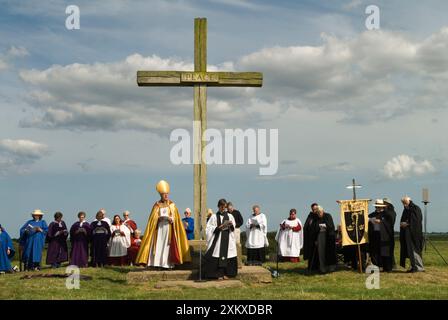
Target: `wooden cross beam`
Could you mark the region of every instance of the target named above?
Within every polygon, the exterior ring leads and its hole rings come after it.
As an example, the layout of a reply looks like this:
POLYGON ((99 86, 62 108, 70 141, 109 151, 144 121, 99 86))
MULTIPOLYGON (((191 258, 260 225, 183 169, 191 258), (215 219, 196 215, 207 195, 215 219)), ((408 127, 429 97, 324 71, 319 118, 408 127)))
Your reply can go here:
POLYGON ((263 79, 262 73, 256 72, 207 72, 207 22, 206 18, 196 18, 194 26, 194 71, 189 72, 183 71, 137 71, 137 80, 138 86, 190 86, 194 87, 194 121, 200 122, 200 129, 193 138, 194 142, 194 146, 193 151, 196 159, 201 159, 201 164, 194 164, 194 215, 196 223, 195 236, 197 240, 201 238, 200 230, 200 226, 204 227, 205 223, 207 208, 207 169, 205 161, 202 157, 203 152, 206 145, 202 138, 202 133, 207 129, 207 109, 206 105, 207 95, 207 87, 261 87, 263 79))

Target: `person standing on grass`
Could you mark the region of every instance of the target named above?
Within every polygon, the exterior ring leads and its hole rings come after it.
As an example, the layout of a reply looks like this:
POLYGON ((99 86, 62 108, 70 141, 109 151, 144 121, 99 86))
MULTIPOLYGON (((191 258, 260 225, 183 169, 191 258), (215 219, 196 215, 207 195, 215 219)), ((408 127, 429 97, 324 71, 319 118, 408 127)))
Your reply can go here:
POLYGON ((411 268, 407 272, 411 273, 416 272, 423 272, 424 270, 422 255, 424 241, 422 229, 422 221, 423 219, 421 210, 417 205, 413 203, 410 197, 406 196, 402 198, 402 203, 404 207, 401 219, 400 228, 400 242, 401 246, 400 257, 400 265, 405 269, 406 259, 409 258, 411 264, 411 268))
POLYGON ((41 266, 42 254, 44 247, 46 235, 48 228, 46 221, 42 219, 44 214, 41 210, 37 209, 32 212, 32 219, 28 221, 24 224, 20 230, 20 244, 23 249, 22 261, 24 262, 25 270, 40 270, 41 266))
POLYGON ((318 214, 318 203, 311 203, 311 210, 308 215, 304 225, 303 226, 303 234, 304 238, 303 245, 303 258, 308 261, 308 270, 311 270, 311 261, 313 257, 314 250, 314 246, 313 244, 315 240, 311 238, 312 233, 311 231, 315 226, 318 214))
POLYGON ((190 248, 188 242, 186 233, 177 207, 175 203, 169 199, 170 187, 166 181, 162 180, 156 184, 156 190, 160 196, 160 200, 153 205, 144 234, 139 252, 136 259, 136 264, 140 265, 142 264, 151 267, 166 269, 173 269, 175 265, 179 265, 191 261, 190 248))
POLYGON ((205 278, 212 279, 225 280, 231 277, 236 277, 238 270, 237 254, 236 241, 234 231, 235 221, 234 217, 226 211, 227 203, 225 199, 220 199, 218 202, 218 212, 210 217, 207 223, 206 230, 207 250, 204 259, 204 274, 205 278))
POLYGON ((83 268, 88 266, 89 248, 89 242, 91 235, 91 228, 89 223, 85 220, 86 216, 86 212, 79 212, 78 217, 79 221, 73 224, 70 230, 70 238, 72 246, 71 250, 70 259, 70 264, 83 268))
POLYGON ((369 214, 369 227, 368 231, 369 241, 369 250, 371 258, 373 264, 379 267, 382 267, 385 272, 389 272, 392 271, 393 263, 391 247, 391 242, 394 236, 393 231, 393 225, 394 217, 390 215, 390 211, 386 211, 387 205, 385 204, 383 199, 377 199, 375 203, 375 212, 369 214))
POLYGON ((266 252, 265 248, 269 245, 267 237, 267 220, 266 215, 262 213, 259 205, 254 205, 252 209, 253 213, 247 221, 246 226, 246 234, 247 236, 245 246, 247 250, 247 265, 261 265, 265 260, 266 252))
POLYGON ((336 262, 336 232, 333 220, 330 214, 325 212, 321 206, 317 206, 317 215, 312 217, 310 220, 310 224, 306 226, 304 238, 308 239, 307 246, 309 247, 305 250, 308 252, 309 270, 318 270, 322 273, 331 272, 335 270, 336 262))
POLYGON ((283 220, 276 235, 276 240, 278 244, 278 252, 281 257, 283 261, 293 262, 295 263, 300 262, 300 252, 302 248, 303 244, 303 238, 302 225, 301 221, 297 217, 297 213, 296 209, 291 209, 289 215, 288 219, 283 220))
POLYGON ((105 214, 101 211, 98 211, 96 215, 96 219, 91 225, 92 234, 91 251, 91 265, 94 267, 102 267, 106 265, 108 261, 108 245, 111 234, 110 227, 108 223, 103 220, 105 214))
POLYGON ((4 228, 3 228, 0 223, 0 273, 9 273, 13 272, 11 265, 11 260, 14 256, 15 252, 12 240, 9 235, 4 228))
POLYGON ((127 261, 127 251, 131 244, 131 233, 128 227, 122 223, 122 221, 119 215, 115 215, 113 219, 112 225, 110 229, 111 231, 111 237, 109 241, 109 264, 117 266, 124 266, 127 261))
POLYGON ((67 245, 68 231, 67 227, 65 223, 62 219, 64 215, 60 212, 56 212, 54 216, 55 221, 51 222, 48 228, 47 238, 48 242, 48 246, 46 262, 47 265, 50 265, 54 268, 59 268, 63 262, 68 261, 68 249, 67 245))

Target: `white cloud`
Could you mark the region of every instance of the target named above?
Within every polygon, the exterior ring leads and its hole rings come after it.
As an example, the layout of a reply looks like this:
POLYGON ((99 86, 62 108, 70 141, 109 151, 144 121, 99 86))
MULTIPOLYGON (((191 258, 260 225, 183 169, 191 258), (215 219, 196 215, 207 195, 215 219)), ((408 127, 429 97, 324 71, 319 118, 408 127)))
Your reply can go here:
MULTIPOLYGON (((410 40, 402 34, 384 31, 366 32, 349 39, 322 34, 322 46, 298 46, 266 48, 243 57, 237 61, 209 66, 209 70, 263 71, 264 75, 264 88, 214 88, 209 90, 208 110, 210 127, 222 127, 231 124, 243 127, 265 125, 280 115, 288 108, 293 108, 337 112, 342 120, 357 123, 368 123, 392 119, 423 109, 434 109, 448 107, 448 92, 445 85, 448 80, 448 27, 419 42, 410 40)), ((155 132, 161 134, 176 127, 191 127, 192 113, 192 88, 138 88, 136 84, 136 70, 193 70, 193 63, 179 59, 165 58, 154 55, 146 57, 136 53, 121 61, 106 63, 55 65, 45 70, 24 70, 20 72, 20 78, 30 86, 30 93, 27 97, 29 104, 35 108, 21 123, 21 127, 35 127, 47 129, 92 130, 135 130, 155 132)))
POLYGON ((22 58, 28 55, 29 55, 29 53, 26 48, 21 46, 17 47, 15 46, 11 46, 6 53, 0 53, 0 71, 8 69, 12 64, 12 60, 18 58, 22 58))
POLYGON ((362 3, 362 1, 360 0, 351 0, 351 1, 343 5, 343 9, 348 10, 354 9, 359 7, 362 3))
POLYGON ((12 46, 8 51, 7 55, 11 57, 24 57, 29 55, 29 53, 25 47, 20 46, 18 47, 12 46))
POLYGON ((29 140, 24 140, 2 139, 0 142, 0 173, 3 174, 11 172, 26 173, 29 169, 30 165, 31 165, 45 156, 49 154, 49 149, 47 145, 29 140))
POLYGON ((429 160, 423 160, 419 161, 410 156, 406 155, 400 155, 395 157, 390 160, 384 165, 383 172, 389 179, 403 179, 408 178, 414 176, 419 176, 434 172, 435 168, 429 160))
MULTIPOLYGON (((94 130, 114 131, 127 129, 161 133, 172 128, 192 126, 193 96, 191 88, 138 88, 136 82, 136 70, 194 70, 193 64, 176 59, 164 59, 157 56, 144 57, 138 54, 132 54, 122 61, 112 63, 74 64, 64 66, 56 65, 42 71, 33 69, 20 71, 20 78, 33 88, 27 97, 28 103, 37 110, 21 121, 21 127, 35 127, 47 129, 94 130)), ((236 123, 241 123, 250 113, 255 120, 268 117, 270 113, 262 112, 266 107, 264 103, 251 98, 254 91, 238 88, 227 89, 221 88, 214 96, 209 94, 208 107, 211 126, 222 126, 232 120, 236 123)), ((228 70, 234 68, 230 62, 217 66, 208 66, 209 71, 224 69, 228 70)), ((277 114, 276 105, 270 105, 270 110, 277 114)))
POLYGON ((39 158, 48 153, 48 147, 44 144, 39 143, 29 140, 22 140, 2 139, 0 142, 0 151, 15 155, 22 157, 31 158, 39 158))
POLYGON ((386 31, 364 32, 351 39, 340 38, 322 34, 323 45, 317 46, 298 46, 266 48, 243 57, 237 65, 238 69, 260 70, 265 74, 265 85, 260 95, 268 101, 282 101, 293 107, 309 109, 315 111, 339 111, 344 120, 355 122, 373 122, 391 119, 423 108, 430 109, 447 107, 448 93, 444 88, 448 77, 448 28, 444 28, 422 41, 409 40, 404 34, 386 31))

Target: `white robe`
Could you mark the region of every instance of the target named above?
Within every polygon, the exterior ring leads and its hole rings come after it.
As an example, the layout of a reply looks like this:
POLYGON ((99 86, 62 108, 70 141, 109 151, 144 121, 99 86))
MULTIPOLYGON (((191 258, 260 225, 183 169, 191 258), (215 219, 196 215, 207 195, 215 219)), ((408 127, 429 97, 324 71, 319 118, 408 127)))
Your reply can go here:
MULTIPOLYGON (((211 246, 215 237, 214 230, 218 227, 216 214, 213 214, 207 223, 206 229, 207 251, 211 246)), ((234 232, 229 232, 229 240, 227 258, 233 258, 237 256, 236 240, 234 232)), ((219 233, 218 239, 212 255, 215 259, 220 257, 221 233, 219 233)), ((234 226, 236 225, 234 217, 230 214, 228 214, 230 220, 234 226)))
POLYGON ((117 230, 124 232, 125 236, 116 235, 110 238, 109 243, 109 256, 112 257, 122 257, 127 255, 127 248, 129 248, 131 244, 130 235, 130 230, 124 225, 116 226, 118 225, 112 225, 110 228, 112 236, 117 230))
POLYGON ((300 257, 300 251, 303 246, 303 226, 300 220, 297 218, 294 220, 288 220, 290 219, 283 220, 281 224, 284 223, 292 228, 300 225, 302 230, 295 232, 291 229, 283 229, 279 228, 275 238, 278 243, 279 249, 279 255, 283 257, 300 257))
POLYGON ((170 246, 169 242, 169 238, 170 222, 166 219, 162 219, 158 224, 157 236, 155 252, 150 251, 148 262, 148 266, 155 267, 170 268, 174 268, 174 264, 170 263, 169 258, 170 246))
POLYGON ((247 239, 245 245, 246 248, 251 249, 257 249, 262 248, 269 245, 267 237, 267 220, 266 216, 262 213, 261 213, 256 216, 252 215, 247 221, 246 226, 246 231, 247 239), (250 228, 250 224, 255 224, 260 226, 260 228, 250 228))

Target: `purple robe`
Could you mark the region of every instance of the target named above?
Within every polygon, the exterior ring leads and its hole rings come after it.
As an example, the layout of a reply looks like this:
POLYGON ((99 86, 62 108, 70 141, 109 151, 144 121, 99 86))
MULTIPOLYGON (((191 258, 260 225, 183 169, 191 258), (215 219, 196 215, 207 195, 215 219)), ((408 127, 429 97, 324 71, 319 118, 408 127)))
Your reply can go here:
POLYGON ((82 228, 79 221, 72 225, 70 232, 70 238, 72 245, 70 257, 70 264, 75 265, 81 268, 88 266, 88 259, 89 255, 88 253, 89 249, 88 246, 91 233, 91 228, 88 222, 83 222, 82 228), (82 232, 83 229, 86 232, 82 232))
POLYGON ((48 248, 46 261, 47 265, 59 264, 63 262, 68 261, 68 253, 67 242, 68 232, 67 227, 64 221, 59 222, 53 221, 49 226, 47 236, 48 244, 48 248))
POLYGON ((92 267, 102 266, 106 265, 108 261, 108 245, 109 239, 111 235, 110 227, 108 223, 104 221, 99 221, 95 220, 91 225, 92 233, 92 244, 91 248, 92 262, 92 267))

